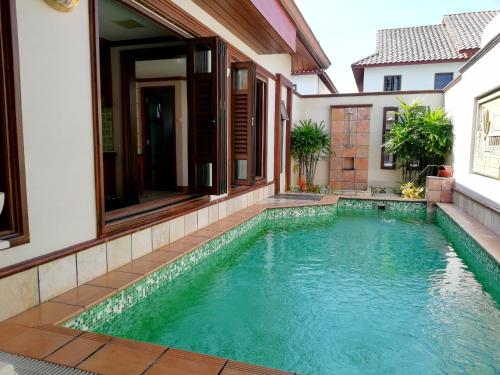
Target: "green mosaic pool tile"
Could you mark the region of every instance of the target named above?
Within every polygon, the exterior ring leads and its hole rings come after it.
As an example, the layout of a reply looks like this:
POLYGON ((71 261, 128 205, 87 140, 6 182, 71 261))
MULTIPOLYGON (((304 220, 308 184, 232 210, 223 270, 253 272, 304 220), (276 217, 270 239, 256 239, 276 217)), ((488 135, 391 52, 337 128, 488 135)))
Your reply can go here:
POLYGON ((497 284, 500 283, 500 264, 488 254, 486 250, 478 243, 466 232, 448 215, 442 210, 442 209, 438 208, 435 215, 437 224, 444 232, 446 236, 454 246, 461 257, 474 268, 489 275, 497 284))
POLYGON ((334 215, 336 212, 336 205, 319 205, 317 206, 291 207, 289 208, 280 208, 268 209, 265 213, 267 219, 273 219, 271 220, 286 218, 313 217, 327 215, 334 215))
MULTIPOLYGON (((275 220, 305 218, 336 216, 337 209, 341 212, 355 211, 360 212, 377 209, 379 204, 384 204, 387 211, 391 211, 409 215, 426 214, 426 204, 418 202, 342 199, 335 205, 325 205, 269 209, 255 216, 196 249, 164 267, 90 309, 85 311, 67 322, 64 326, 85 330, 91 330, 109 321, 116 315, 142 301, 158 289, 213 254, 219 252, 220 256, 225 256, 220 250, 226 248, 229 243, 251 230, 271 224, 275 220)), ((498 264, 492 260, 476 242, 464 232, 445 214, 439 209, 436 222, 448 232, 450 237, 457 238, 460 242, 464 243, 471 254, 498 280, 500 272, 498 264)))
POLYGON ((177 277, 204 259, 223 248, 232 241, 263 222, 265 218, 263 214, 259 214, 209 242, 200 246, 196 249, 152 274, 147 276, 131 286, 91 308, 83 312, 64 324, 67 327, 84 330, 90 330, 111 320, 114 316, 131 307, 143 300, 156 290, 177 277))
POLYGON ((379 200, 359 199, 352 199, 340 198, 338 201, 337 206, 339 210, 349 209, 368 210, 377 210, 381 206, 385 206, 385 211, 406 211, 415 212, 419 213, 426 212, 426 202, 404 201, 379 200))

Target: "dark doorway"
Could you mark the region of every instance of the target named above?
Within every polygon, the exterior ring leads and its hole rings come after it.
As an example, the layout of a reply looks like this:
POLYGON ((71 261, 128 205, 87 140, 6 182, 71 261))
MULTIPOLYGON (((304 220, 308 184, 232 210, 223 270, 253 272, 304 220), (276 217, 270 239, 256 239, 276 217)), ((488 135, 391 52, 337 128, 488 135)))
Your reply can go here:
POLYGON ((142 123, 143 137, 143 165, 140 166, 141 196, 141 201, 149 200, 158 198, 159 192, 171 191, 175 191, 177 187, 176 168, 175 116, 175 90, 173 86, 167 86, 161 87, 142 88, 142 95, 143 121, 142 123))

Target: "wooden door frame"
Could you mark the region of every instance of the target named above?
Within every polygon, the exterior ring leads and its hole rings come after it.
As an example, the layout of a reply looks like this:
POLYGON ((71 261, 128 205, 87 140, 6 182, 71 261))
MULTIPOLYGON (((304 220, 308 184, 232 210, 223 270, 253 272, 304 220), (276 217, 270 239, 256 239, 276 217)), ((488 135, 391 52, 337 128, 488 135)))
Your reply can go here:
POLYGON ((138 157, 136 148, 137 144, 136 99, 136 92, 135 63, 138 61, 167 59, 182 56, 186 56, 188 49, 184 46, 172 46, 170 47, 149 48, 126 50, 120 52, 121 69, 122 123, 123 152, 124 162, 124 175, 125 197, 132 197, 138 193, 139 178, 138 173, 138 157))
POLYGON ((172 119, 173 133, 172 131, 173 143, 173 160, 170 162, 173 166, 175 177, 175 184, 171 186, 172 190, 177 190, 177 156, 176 121, 176 114, 175 110, 176 102, 176 91, 175 86, 170 84, 171 85, 166 85, 148 86, 140 87, 141 107, 140 105, 141 113, 141 129, 143 148, 143 155, 145 162, 147 159, 144 152, 146 144, 146 126, 145 103, 145 93, 149 91, 150 92, 161 91, 171 91, 173 96, 172 119))
MULTIPOLYGON (((97 237, 100 238, 105 236, 122 232, 131 228, 139 227, 145 223, 154 222, 170 215, 171 209, 167 208, 146 213, 140 205, 129 207, 125 216, 119 220, 111 217, 105 210, 104 178, 103 173, 101 98, 100 68, 99 53, 99 13, 98 0, 89 0, 88 4, 89 18, 89 30, 91 69, 92 107, 93 117, 94 162, 95 178, 97 237)), ((116 0, 121 4, 130 8, 134 11, 171 31, 169 20, 176 20, 175 24, 179 31, 181 28, 187 32, 175 33, 180 38, 186 38, 213 35, 213 32, 197 21, 191 16, 174 4, 169 2, 159 3, 154 6, 146 4, 139 4, 130 0, 116 0)))
POLYGON ((285 125, 286 132, 285 135, 285 191, 290 190, 291 166, 291 152, 290 148, 291 134, 291 126, 293 122, 292 115, 293 97, 293 83, 281 74, 277 74, 275 90, 275 126, 274 149, 274 172, 275 194, 279 194, 280 190, 281 160, 282 155, 281 148, 281 113, 280 111, 282 98, 281 91, 284 86, 287 90, 287 101, 286 105, 288 120, 285 125))

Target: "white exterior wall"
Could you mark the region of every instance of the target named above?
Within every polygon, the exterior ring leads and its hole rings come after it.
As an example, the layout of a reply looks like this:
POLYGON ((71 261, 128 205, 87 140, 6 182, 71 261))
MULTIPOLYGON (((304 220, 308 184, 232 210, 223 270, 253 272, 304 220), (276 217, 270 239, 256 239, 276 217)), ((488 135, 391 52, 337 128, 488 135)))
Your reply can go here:
POLYGON ((463 74, 460 81, 448 90, 445 94, 445 107, 453 122, 455 135, 453 155, 453 167, 457 185, 464 188, 473 195, 494 205, 500 210, 500 180, 482 176, 471 173, 472 137, 474 125, 477 98, 483 96, 492 90, 500 88, 500 70, 498 69, 500 60, 500 44, 497 45, 467 70, 463 74))
POLYGON ((34 0, 16 1, 19 50, 22 111, 30 243, 5 250, 0 252, 0 267, 45 254, 73 244, 96 238, 96 226, 93 150, 92 106, 90 70, 90 50, 88 34, 89 29, 87 0, 83 0, 74 12, 66 14, 54 11, 42 1, 34 0))
POLYGON ((430 90, 434 89, 434 79, 435 73, 446 73, 453 72, 455 78, 458 74, 458 70, 463 64, 463 62, 456 62, 452 63, 420 64, 387 66, 377 67, 368 67, 364 69, 364 81, 363 92, 375 92, 384 90, 384 76, 393 75, 401 75, 401 91, 416 90, 430 90))
POLYGON ((293 75, 291 80, 296 86, 296 91, 303 95, 329 94, 332 93, 331 92, 319 77, 318 75, 314 74, 310 74, 306 75, 293 75))
MULTIPOLYGON (((97 234, 93 138, 93 115, 91 86, 88 0, 82 0, 72 12, 64 13, 56 11, 40 0, 16 0, 21 84, 22 115, 30 239, 29 243, 0 251, 0 268, 84 242, 95 238, 97 234)), ((266 69, 273 73, 279 73, 291 79, 291 57, 287 54, 259 55, 190 0, 174 0, 178 5, 266 69)), ((275 83, 271 78, 268 83, 267 178, 270 182, 274 175, 274 159, 275 83)))
POLYGON ((319 93, 319 77, 315 74, 309 74, 305 75, 293 75, 291 81, 297 85, 296 91, 303 95, 313 95, 319 93))
POLYGON ((318 76, 318 94, 330 94, 331 92, 328 88, 318 76))
MULTIPOLYGON (((439 93, 423 94, 419 95, 411 94, 402 95, 401 93, 395 93, 393 94, 375 95, 337 96, 310 98, 300 98, 294 95, 294 124, 300 120, 309 118, 318 122, 324 121, 326 131, 331 135, 331 105, 368 104, 372 104, 370 124, 369 159, 368 174, 368 186, 399 187, 402 178, 400 170, 384 169, 380 169, 381 159, 381 154, 383 119, 383 108, 398 106, 400 98, 408 102, 419 99, 425 104, 434 108, 443 106, 443 94, 439 93)), ((321 186, 329 185, 329 159, 319 163, 317 169, 314 182, 321 186)), ((292 176, 291 183, 297 185, 297 176, 292 176)), ((293 160, 292 162, 292 172, 293 170, 293 160)))

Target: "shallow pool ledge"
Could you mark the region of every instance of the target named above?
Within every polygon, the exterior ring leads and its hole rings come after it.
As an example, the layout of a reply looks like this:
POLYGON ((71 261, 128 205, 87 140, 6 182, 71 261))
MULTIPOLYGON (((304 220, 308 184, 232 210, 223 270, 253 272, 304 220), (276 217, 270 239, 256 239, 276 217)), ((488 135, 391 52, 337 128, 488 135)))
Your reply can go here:
POLYGON ((451 203, 437 203, 437 206, 445 213, 464 231, 482 247, 499 265, 500 263, 500 236, 496 234, 471 216, 461 210, 455 205, 451 203))

